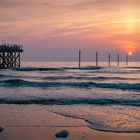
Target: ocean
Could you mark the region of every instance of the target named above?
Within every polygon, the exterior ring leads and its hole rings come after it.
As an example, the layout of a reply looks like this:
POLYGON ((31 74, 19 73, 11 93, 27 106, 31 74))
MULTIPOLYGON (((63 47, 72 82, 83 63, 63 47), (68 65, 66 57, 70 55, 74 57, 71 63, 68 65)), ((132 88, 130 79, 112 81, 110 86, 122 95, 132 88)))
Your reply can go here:
MULTIPOLYGON (((113 62, 111 67, 107 67, 107 63, 103 62, 99 64, 101 66, 95 67, 95 62, 83 62, 80 70, 77 62, 24 62, 21 68, 15 68, 0 70, 0 107, 3 108, 3 105, 14 106, 22 106, 24 109, 24 106, 37 106, 43 108, 42 112, 46 110, 63 116, 75 118, 82 119, 88 123, 90 128, 102 131, 119 132, 136 133, 140 133, 140 63, 136 62, 132 62, 126 67, 123 61, 118 68, 114 62, 113 62)), ((7 114, 6 109, 3 109, 0 114, 0 125, 8 125, 12 124, 12 120, 10 116, 6 118, 4 114, 7 114)), ((40 126, 47 125, 43 121, 40 120, 39 124, 40 126)), ((15 113, 13 109, 8 112, 12 117, 12 113, 15 113)), ((32 122, 31 125, 38 125, 38 122, 32 122)), ((22 125, 27 125, 25 120, 22 125)))

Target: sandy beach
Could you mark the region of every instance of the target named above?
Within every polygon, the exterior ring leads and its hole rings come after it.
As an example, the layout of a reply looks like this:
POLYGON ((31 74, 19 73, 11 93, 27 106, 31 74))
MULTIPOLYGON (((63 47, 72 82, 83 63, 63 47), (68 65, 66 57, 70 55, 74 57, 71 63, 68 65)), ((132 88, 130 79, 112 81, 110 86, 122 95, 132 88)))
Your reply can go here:
POLYGON ((70 134, 68 138, 65 139, 70 140, 98 140, 96 139, 103 140, 139 140, 140 136, 140 134, 135 134, 119 133, 101 132, 100 131, 92 130, 87 127, 51 127, 30 127, 32 128, 26 127, 19 127, 21 128, 13 127, 8 127, 10 128, 5 128, 5 131, 0 135, 0 139, 3 140, 23 140, 55 140, 59 139, 55 137, 54 134, 59 131, 65 129, 68 131, 69 131, 70 134))
POLYGON ((96 139, 103 140, 139 140, 140 134, 138 133, 119 133, 105 132, 99 131, 89 128, 89 124, 83 120, 66 117, 47 111, 42 111, 42 107, 37 106, 33 105, 29 106, 18 106, 14 105, 10 106, 6 105, 1 105, 0 108, 0 112, 2 112, 0 115, 1 125, 4 129, 4 130, 0 135, 0 140, 52 140, 57 140, 58 138, 54 137, 56 133, 62 130, 66 130, 69 132, 69 136, 65 139, 70 140, 98 140, 96 139), (7 116, 10 115, 10 117, 7 116))

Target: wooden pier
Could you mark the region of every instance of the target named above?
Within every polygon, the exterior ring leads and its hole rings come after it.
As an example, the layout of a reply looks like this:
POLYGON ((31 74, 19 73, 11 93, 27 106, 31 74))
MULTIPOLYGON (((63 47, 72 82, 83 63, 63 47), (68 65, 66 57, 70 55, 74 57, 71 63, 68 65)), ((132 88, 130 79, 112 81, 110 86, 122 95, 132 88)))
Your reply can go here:
POLYGON ((22 45, 13 44, 9 44, 5 43, 6 44, 1 44, 0 47, 0 69, 3 69, 15 67, 20 67, 20 62, 21 64, 20 60, 21 62, 20 57, 21 53, 23 52, 22 45))

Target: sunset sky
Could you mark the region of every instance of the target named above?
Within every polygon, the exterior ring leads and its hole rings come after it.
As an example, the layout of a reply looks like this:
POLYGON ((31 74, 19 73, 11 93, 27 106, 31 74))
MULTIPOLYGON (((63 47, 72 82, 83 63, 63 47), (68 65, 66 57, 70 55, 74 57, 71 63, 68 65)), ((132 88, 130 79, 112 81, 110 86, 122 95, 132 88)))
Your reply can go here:
POLYGON ((94 55, 96 50, 100 52, 100 59, 105 60, 109 51, 114 57, 117 52, 123 55, 130 53, 134 54, 131 56, 133 60, 140 60, 140 0, 0 0, 0 42, 17 43, 23 44, 25 51, 23 55, 23 60, 30 61, 34 60, 35 61, 57 61, 55 60, 63 61, 70 60, 72 61, 77 59, 77 53, 78 49, 81 49, 83 53, 83 60, 94 60, 94 55))

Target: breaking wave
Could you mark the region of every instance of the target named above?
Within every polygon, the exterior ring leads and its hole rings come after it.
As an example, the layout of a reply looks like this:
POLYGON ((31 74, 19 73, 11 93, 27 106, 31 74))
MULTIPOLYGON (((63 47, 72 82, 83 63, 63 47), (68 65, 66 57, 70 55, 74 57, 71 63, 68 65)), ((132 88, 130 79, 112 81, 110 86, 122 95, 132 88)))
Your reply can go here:
POLYGON ((60 111, 50 110, 49 108, 49 111, 54 113, 57 114, 67 117, 79 119, 81 119, 88 123, 89 123, 89 128, 100 131, 110 132, 121 133, 140 133, 140 129, 139 127, 137 128, 127 128, 127 130, 125 126, 124 126, 121 128, 120 129, 118 124, 116 127, 115 127, 110 124, 108 124, 106 123, 106 119, 104 120, 98 120, 97 118, 93 118, 86 115, 80 115, 82 114, 78 115, 77 113, 72 113, 64 111, 60 111))
POLYGON ((18 79, 8 79, 10 80, 6 80, 0 81, 0 86, 11 87, 15 87, 13 86, 18 87, 16 86, 23 87, 81 87, 79 88, 86 87, 90 87, 95 84, 91 82, 77 82, 79 83, 75 82, 64 82, 66 83, 62 82, 41 82, 29 81, 18 79))
MULTIPOLYGON (((12 68, 12 70, 19 71, 57 71, 72 70, 79 70, 79 68, 73 67, 68 67, 54 68, 46 68, 40 67, 42 68, 34 67, 22 67, 20 68, 12 68)), ((102 67, 91 66, 87 66, 85 67, 81 67, 80 70, 98 70, 104 68, 102 67)))
POLYGON ((126 90, 140 90, 140 83, 131 84, 127 83, 102 83, 86 82, 42 82, 30 81, 18 79, 11 79, 7 80, 1 80, 0 83, 1 88, 2 86, 7 87, 18 87, 16 86, 21 87, 67 87, 88 88, 92 87, 105 88, 115 89, 126 90))
POLYGON ((0 74, 0 78, 18 78, 16 77, 20 78, 21 76, 8 75, 4 74, 0 74))
POLYGON ((140 90, 140 83, 131 84, 127 83, 95 83, 95 86, 101 88, 106 88, 115 89, 128 90, 140 90))
POLYGON ((133 99, 134 100, 128 99, 113 99, 101 98, 103 99, 99 98, 95 99, 87 98, 72 98, 66 99, 68 98, 54 99, 55 98, 51 99, 40 98, 36 98, 28 99, 30 98, 24 99, 17 99, 5 98, 1 98, 0 100, 0 104, 25 104, 25 105, 29 104, 33 104, 50 105, 75 105, 82 104, 99 105, 119 105, 136 106, 140 106, 140 99, 135 100, 133 99))
MULTIPOLYGON (((68 80, 69 78, 69 80, 73 79, 82 80, 128 80, 128 78, 118 77, 114 77, 100 76, 95 76, 91 77, 85 76, 47 76, 49 77, 44 77, 41 79, 48 80, 68 80)), ((135 80, 138 78, 129 78, 129 80, 135 80)))
POLYGON ((20 68, 12 68, 12 70, 19 71, 63 71, 65 69, 59 68, 43 68, 29 67, 22 67, 20 68))

